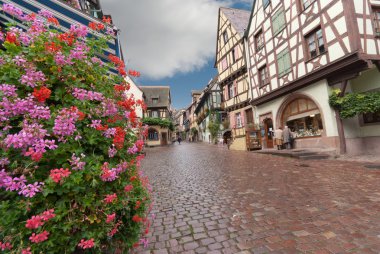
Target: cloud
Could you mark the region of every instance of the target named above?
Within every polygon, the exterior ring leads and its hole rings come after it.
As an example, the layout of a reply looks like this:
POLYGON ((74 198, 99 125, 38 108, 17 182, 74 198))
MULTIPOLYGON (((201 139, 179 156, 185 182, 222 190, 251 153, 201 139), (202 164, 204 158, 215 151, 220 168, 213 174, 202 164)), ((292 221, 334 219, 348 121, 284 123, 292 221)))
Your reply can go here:
MULTIPOLYGON (((127 67, 139 70, 146 78, 153 79, 159 79, 172 76, 179 72, 186 73, 203 67, 209 59, 215 56, 218 8, 221 6, 231 6, 236 0, 126 0, 103 0, 101 3, 106 14, 111 14, 115 24, 121 31, 121 40, 127 67)), ((240 0, 242 4, 251 0, 240 0)))

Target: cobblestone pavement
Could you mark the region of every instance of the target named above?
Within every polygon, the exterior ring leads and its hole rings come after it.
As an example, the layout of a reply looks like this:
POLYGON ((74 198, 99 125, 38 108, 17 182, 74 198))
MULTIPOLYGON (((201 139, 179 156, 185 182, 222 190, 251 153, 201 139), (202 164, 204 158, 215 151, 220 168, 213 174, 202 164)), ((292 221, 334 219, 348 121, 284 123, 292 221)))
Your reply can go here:
POLYGON ((380 253, 380 170, 366 169, 359 163, 340 161, 300 161, 295 159, 244 152, 230 151, 216 146, 184 143, 185 144, 158 148, 147 149, 147 156, 143 164, 143 169, 150 178, 155 192, 155 204, 153 212, 156 216, 150 235, 149 247, 135 253, 252 253, 256 254, 263 253, 380 253))

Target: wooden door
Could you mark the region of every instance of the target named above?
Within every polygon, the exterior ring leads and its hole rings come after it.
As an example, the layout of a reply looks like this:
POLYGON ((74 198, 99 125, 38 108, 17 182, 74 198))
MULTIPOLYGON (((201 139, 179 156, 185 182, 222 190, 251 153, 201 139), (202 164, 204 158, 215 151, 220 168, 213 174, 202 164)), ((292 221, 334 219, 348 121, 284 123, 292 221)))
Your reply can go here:
POLYGON ((167 137, 167 133, 162 133, 161 145, 167 145, 168 144, 167 137))
POLYGON ((273 128, 273 123, 272 119, 268 118, 269 119, 265 119, 264 122, 265 135, 264 142, 266 142, 266 148, 272 148, 274 147, 273 138, 272 132, 274 131, 273 128))

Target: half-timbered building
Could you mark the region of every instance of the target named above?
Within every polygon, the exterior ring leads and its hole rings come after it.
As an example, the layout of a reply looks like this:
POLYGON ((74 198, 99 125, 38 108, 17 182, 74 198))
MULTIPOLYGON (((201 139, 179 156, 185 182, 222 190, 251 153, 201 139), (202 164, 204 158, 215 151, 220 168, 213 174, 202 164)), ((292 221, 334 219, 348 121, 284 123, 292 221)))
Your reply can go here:
POLYGON ((234 150, 246 150, 245 131, 245 126, 247 122, 253 119, 253 115, 252 108, 250 104, 251 96, 248 79, 247 66, 245 59, 244 40, 244 33, 248 25, 250 14, 248 11, 229 8, 219 8, 216 54, 216 59, 215 66, 218 71, 218 81, 223 91, 224 104, 224 108, 228 113, 230 128, 232 132, 232 142, 230 148, 234 150))
POLYGON ((340 88, 343 93, 373 91, 380 88, 380 74, 378 69, 380 57, 380 1, 370 0, 291 0, 287 1, 273 0, 255 0, 246 34, 248 45, 247 57, 249 76, 252 87, 252 105, 258 110, 256 119, 262 129, 264 147, 269 148, 273 147, 272 130, 288 125, 296 135, 296 148, 333 148, 341 152, 355 153, 364 152, 379 152, 380 130, 380 114, 373 113, 358 116, 352 119, 341 121, 339 113, 329 106, 329 96, 333 88, 340 88))
MULTIPOLYGON (((163 119, 172 120, 171 113, 171 101, 170 86, 140 86, 139 88, 141 89, 147 109, 144 113, 144 118, 156 118, 163 119)), ((171 136, 172 134, 169 128, 163 127, 157 125, 149 126, 148 132, 147 145, 154 146, 167 145, 171 140, 171 136)))

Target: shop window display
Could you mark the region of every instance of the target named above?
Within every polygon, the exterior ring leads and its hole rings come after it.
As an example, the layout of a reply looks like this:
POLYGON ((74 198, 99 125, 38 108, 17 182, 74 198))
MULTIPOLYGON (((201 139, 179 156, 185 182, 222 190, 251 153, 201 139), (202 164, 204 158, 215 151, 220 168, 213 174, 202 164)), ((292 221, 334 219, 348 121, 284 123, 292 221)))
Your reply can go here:
POLYGON ((282 122, 290 128, 296 138, 309 137, 320 136, 323 131, 323 127, 322 118, 319 110, 316 104, 312 100, 303 98, 301 99, 297 99, 289 103, 285 109, 282 118, 282 122))

